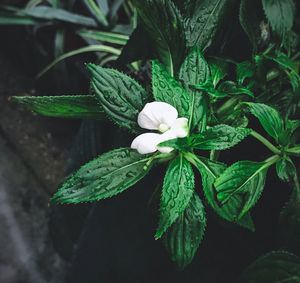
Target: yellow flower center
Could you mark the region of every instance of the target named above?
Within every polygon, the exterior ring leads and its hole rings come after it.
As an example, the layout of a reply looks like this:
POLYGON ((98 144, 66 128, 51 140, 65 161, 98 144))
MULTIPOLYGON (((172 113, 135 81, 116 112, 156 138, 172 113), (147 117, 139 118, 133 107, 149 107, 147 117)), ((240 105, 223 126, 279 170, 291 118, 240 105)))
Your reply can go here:
POLYGON ((166 124, 163 123, 159 125, 158 130, 163 133, 167 131, 168 129, 169 131, 169 126, 166 124))

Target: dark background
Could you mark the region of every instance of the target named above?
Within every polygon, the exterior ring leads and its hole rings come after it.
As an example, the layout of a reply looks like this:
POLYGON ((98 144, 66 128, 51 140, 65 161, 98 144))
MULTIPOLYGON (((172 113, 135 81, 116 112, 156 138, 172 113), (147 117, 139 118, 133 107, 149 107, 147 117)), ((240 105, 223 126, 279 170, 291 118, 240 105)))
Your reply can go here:
MULTIPOLYGON (((37 116, 10 102, 9 97, 13 95, 54 95, 87 93, 89 89, 88 75, 82 63, 94 60, 93 55, 82 56, 69 60, 63 73, 59 67, 54 69, 39 80, 33 78, 41 70, 53 55, 50 48, 43 54, 36 43, 37 39, 45 45, 53 35, 51 28, 45 29, 34 37, 23 27, 0 27, 1 42, 0 47, 0 189, 0 262, 0 283, 15 282, 47 282, 86 283, 103 282, 107 283, 164 282, 197 282, 210 283, 235 282, 243 269, 259 256, 271 251, 284 248, 285 244, 280 237, 279 215, 282 208, 289 199, 291 188, 276 177, 274 168, 270 168, 263 196, 251 213, 257 229, 255 233, 222 221, 207 207, 207 230, 203 241, 193 262, 183 271, 178 271, 171 262, 161 242, 154 240, 158 209, 157 198, 149 201, 157 185, 163 178, 160 168, 155 168, 146 178, 124 193, 114 198, 91 204, 68 205, 64 206, 49 204, 49 198, 55 191, 57 186, 68 173, 96 155, 118 146, 128 146, 132 138, 108 122, 85 121, 48 118, 37 116)), ((261 161, 265 159, 269 154, 264 147, 250 137, 234 148, 221 153, 220 159, 229 164, 239 159, 261 161)), ((250 47, 243 32, 234 21, 227 23, 226 29, 231 29, 230 39, 236 43, 237 48, 224 50, 225 55, 241 60, 249 56, 250 47)), ((81 42, 71 36, 66 43, 70 49, 80 46, 81 42)), ((196 190, 202 196, 201 183, 196 183, 196 190)), ((250 121, 252 127, 259 128, 255 121, 250 121)), ((141 78, 148 76, 143 74, 137 78, 145 84, 141 78)))

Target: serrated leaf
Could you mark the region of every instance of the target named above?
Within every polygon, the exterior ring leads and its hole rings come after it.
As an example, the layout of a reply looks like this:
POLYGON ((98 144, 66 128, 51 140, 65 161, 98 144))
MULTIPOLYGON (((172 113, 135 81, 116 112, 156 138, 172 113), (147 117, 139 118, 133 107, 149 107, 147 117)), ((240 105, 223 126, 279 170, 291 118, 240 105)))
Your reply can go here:
POLYGON ((205 231, 206 223, 206 219, 204 207, 199 197, 194 193, 186 209, 182 214, 166 233, 164 237, 164 243, 171 257, 171 260, 175 262, 180 269, 184 268, 192 261, 201 242, 205 231))
POLYGON ((207 119, 208 103, 207 98, 203 92, 195 90, 190 87, 192 85, 200 84, 204 82, 208 79, 209 75, 209 68, 207 63, 201 53, 199 48, 194 48, 189 54, 184 61, 180 69, 179 78, 183 83, 188 90, 191 96, 190 101, 190 113, 189 117, 192 119, 191 124, 191 129, 192 131, 195 127, 199 133, 200 132, 205 129, 205 120, 207 119))
POLYGON ((217 177, 223 173, 226 168, 225 164, 207 159, 207 158, 200 157, 195 160, 195 164, 201 175, 202 183, 203 190, 206 198, 209 204, 218 215, 219 216, 227 221, 235 222, 243 227, 248 229, 254 232, 255 228, 253 222, 249 213, 247 213, 240 219, 238 219, 238 214, 242 206, 242 197, 238 194, 231 198, 228 202, 221 206, 219 204, 217 201, 215 191, 213 185, 217 177))
POLYGON ((70 95, 66 96, 16 96, 12 97, 12 100, 24 105, 29 109, 41 115, 52 117, 77 118, 88 118, 101 119, 104 117, 104 113, 103 109, 94 96, 90 95, 70 95))
POLYGON ((222 23, 228 10, 231 8, 234 1, 226 0, 205 0, 203 1, 196 1, 189 6, 188 12, 189 16, 186 23, 186 30, 188 46, 196 46, 203 50, 207 49, 211 44, 216 34, 219 27, 222 23))
POLYGON ((293 25, 295 12, 295 5, 293 0, 262 0, 263 8, 267 18, 270 23, 273 30, 276 33, 282 37, 289 31, 290 31, 293 25))
POLYGON ((132 186, 146 175, 150 171, 151 164, 147 164, 151 157, 139 154, 137 151, 127 148, 122 148, 113 150, 102 155, 87 163, 76 172, 69 177, 59 188, 52 199, 52 201, 60 203, 75 203, 95 201, 111 197, 120 193, 132 186))
POLYGON ((244 61, 239 63, 238 63, 236 67, 236 75, 238 84, 242 85, 247 78, 252 78, 255 72, 255 66, 252 62, 248 61, 244 61))
POLYGON ((188 92, 181 86, 179 82, 174 79, 167 71, 162 64, 155 60, 152 63, 152 90, 155 101, 161 101, 170 104, 176 108, 178 112, 180 117, 184 117, 189 118, 190 112, 189 114, 190 102, 190 96, 188 92))
POLYGON ((283 120, 279 112, 275 109, 267 105, 260 103, 246 103, 249 107, 250 111, 254 116, 258 118, 262 126, 268 134, 276 140, 276 142, 279 142, 280 137, 284 134, 284 125, 283 120))
POLYGON ((133 132, 139 132, 140 128, 137 123, 137 118, 138 114, 142 109, 146 103, 148 97, 146 91, 133 79, 117 70, 99 67, 93 64, 89 64, 88 67, 92 75, 91 85, 95 92, 95 96, 101 104, 104 110, 111 120, 118 124, 120 126, 128 129, 133 132))
POLYGON ((247 267, 243 273, 239 281, 241 283, 252 283, 256 282, 263 283, 283 283, 281 282, 298 283, 300 280, 300 258, 293 254, 283 251, 276 251, 263 256, 258 259, 247 267))
POLYGON ((289 157, 285 156, 278 161, 277 161, 276 165, 276 169, 278 177, 283 181, 284 181, 288 182, 292 180, 296 173, 296 168, 293 162, 289 157))
POLYGON ((159 223, 155 237, 157 239, 161 237, 166 231, 177 219, 184 211, 189 203, 192 196, 194 192, 194 174, 191 166, 189 162, 180 155, 170 163, 165 176, 164 180, 162 193, 160 205, 160 218, 159 223))
POLYGON ((264 187, 267 170, 271 163, 269 162, 238 161, 226 169, 216 180, 214 184, 217 192, 217 197, 219 201, 223 204, 227 202, 233 195, 242 193, 244 197, 242 209, 239 212, 239 218, 249 211, 256 203, 260 197, 262 193, 264 187))
POLYGON ((167 69, 167 70, 171 76, 177 73, 184 59, 186 48, 185 35, 183 21, 182 17, 179 11, 171 0, 134 0, 134 3, 137 9, 143 24, 155 44, 159 59, 167 69))
POLYGON ((202 53, 200 49, 198 48, 193 48, 186 58, 185 59, 181 67, 179 75, 180 80, 182 80, 187 87, 191 85, 199 84, 206 81, 209 77, 210 73, 208 65, 204 58, 202 53))
POLYGON ((195 135, 192 135, 186 139, 190 140, 187 142, 192 148, 204 150, 222 150, 230 148, 234 146, 240 142, 246 137, 250 134, 251 130, 246 128, 236 128, 226 125, 218 125, 210 128, 203 133, 195 135))
POLYGON ((226 125, 218 125, 210 128, 204 132, 199 134, 195 134, 185 138, 177 139, 172 140, 164 142, 159 145, 164 146, 169 146, 173 147, 177 149, 189 149, 191 148, 203 150, 224 150, 232 147, 236 145, 240 142, 246 137, 250 134, 251 130, 246 128, 236 128, 226 125))

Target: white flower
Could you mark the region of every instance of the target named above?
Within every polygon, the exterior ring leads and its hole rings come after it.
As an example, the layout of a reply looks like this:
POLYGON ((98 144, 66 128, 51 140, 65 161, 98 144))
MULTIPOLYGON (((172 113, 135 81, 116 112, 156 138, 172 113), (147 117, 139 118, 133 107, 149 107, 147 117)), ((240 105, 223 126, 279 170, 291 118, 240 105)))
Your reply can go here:
POLYGON ((138 122, 139 126, 145 129, 152 130, 156 130, 161 133, 145 133, 138 136, 134 139, 131 145, 131 148, 135 149, 141 154, 145 154, 152 153, 158 150, 164 153, 169 153, 174 149, 170 147, 161 147, 157 145, 163 142, 171 139, 187 137, 188 132, 188 118, 178 118, 178 113, 176 109, 171 105, 167 103, 163 102, 152 102, 146 104, 142 111, 138 114, 138 122))

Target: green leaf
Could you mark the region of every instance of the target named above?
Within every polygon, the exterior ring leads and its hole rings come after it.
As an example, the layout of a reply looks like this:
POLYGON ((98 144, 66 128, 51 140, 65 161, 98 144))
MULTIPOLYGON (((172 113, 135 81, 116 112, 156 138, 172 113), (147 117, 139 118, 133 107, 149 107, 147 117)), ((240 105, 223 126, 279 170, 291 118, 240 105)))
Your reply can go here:
POLYGON ((88 67, 92 75, 92 80, 91 85, 95 92, 96 99, 98 99, 109 118, 120 126, 128 129, 133 132, 139 132, 140 128, 137 123, 137 118, 138 114, 142 109, 146 103, 147 99, 147 93, 135 80, 124 74, 116 70, 104 68, 92 64, 88 64, 88 67))
POLYGON ((247 35, 253 47, 254 52, 255 54, 260 40, 261 36, 261 34, 260 25, 263 19, 261 19, 260 15, 261 14, 257 12, 261 9, 261 2, 256 0, 241 0, 240 8, 239 13, 239 17, 240 23, 242 27, 247 35))
POLYGON ((220 90, 216 88, 215 87, 211 81, 210 80, 201 84, 193 85, 192 87, 196 90, 201 91, 205 93, 207 93, 212 96, 216 98, 222 98, 230 96, 227 93, 220 90))
POLYGON ((162 193, 160 207, 160 219, 159 223, 155 237, 157 239, 161 237, 166 231, 177 219, 184 211, 188 205, 192 196, 194 192, 194 174, 191 166, 189 162, 180 155, 170 163, 165 176, 164 180, 162 193))
POLYGON ((236 68, 236 72, 237 80, 238 84, 242 85, 244 83, 245 79, 253 77, 253 76, 255 72, 255 66, 252 62, 248 61, 244 61, 242 62, 237 64, 236 68))
POLYGON ((202 185, 206 199, 217 215, 229 222, 235 222, 243 227, 253 231, 255 230, 255 228, 249 213, 246 213, 245 216, 238 220, 238 214, 243 204, 243 200, 241 196, 237 194, 231 198, 228 202, 221 206, 219 204, 216 198, 214 187, 213 185, 217 177, 223 173, 226 168, 225 164, 207 159, 208 158, 199 157, 194 160, 193 164, 197 167, 201 175, 202 181, 202 185))
POLYGON ((278 142, 280 141, 280 137, 284 134, 284 125, 283 120, 279 112, 273 108, 267 105, 259 103, 244 103, 249 106, 250 111, 254 116, 258 118, 262 126, 268 134, 272 137, 278 142))
POLYGON ((120 193, 132 186, 146 175, 150 169, 151 164, 148 164, 151 157, 139 154, 137 151, 127 148, 120 148, 106 153, 87 163, 76 172, 69 177, 60 187, 52 199, 52 201, 60 203, 75 203, 95 201, 111 197, 120 193))
POLYGON ((209 59, 209 65, 211 76, 211 81, 214 88, 216 87, 218 83, 228 75, 229 71, 229 64, 228 60, 221 58, 215 57, 213 57, 209 59))
POLYGON ((297 90, 300 86, 300 78, 299 71, 297 65, 289 56, 284 53, 278 51, 274 54, 270 54, 264 55, 264 57, 276 63, 287 75, 294 90, 297 90))
POLYGON ((227 94, 231 96, 240 95, 244 94, 249 96, 253 98, 254 96, 253 92, 247 88, 237 85, 235 82, 231 81, 224 81, 219 85, 218 90, 219 91, 222 93, 223 93, 227 94))
POLYGON ((208 104, 207 98, 206 98, 204 93, 190 88, 190 85, 200 84, 206 81, 209 77, 209 68, 207 63, 201 53, 199 48, 194 48, 189 54, 184 61, 180 69, 179 78, 183 83, 188 90, 191 96, 190 101, 190 112, 189 116, 191 120, 190 123, 191 127, 190 131, 196 128, 198 132, 200 132, 205 129, 206 124, 205 122, 207 118, 208 104))
POLYGON ((296 168, 293 162, 289 157, 286 156, 277 161, 276 165, 276 169, 278 177, 283 181, 284 181, 288 182, 292 180, 296 173, 296 168))
POLYGON ((157 101, 161 101, 170 104, 176 108, 178 112, 180 117, 184 117, 189 118, 190 112, 189 114, 190 102, 190 96, 188 92, 182 87, 178 81, 171 77, 162 64, 155 60, 152 63, 152 88, 154 99, 157 101))
POLYGON ((182 65, 180 70, 179 77, 184 83, 184 85, 188 87, 188 86, 192 85, 199 84, 206 81, 209 77, 210 74, 208 65, 204 58, 200 49, 198 48, 193 48, 186 58, 185 59, 182 65))
POLYGON ((184 59, 186 50, 185 34, 182 16, 179 11, 171 0, 133 0, 134 3, 137 9, 143 23, 150 36, 155 44, 157 53, 160 60, 166 68, 170 75, 172 76, 177 73, 184 59))
POLYGON ((105 42, 122 45, 125 45, 129 39, 130 38, 126 35, 121 34, 117 33, 107 32, 95 30, 92 30, 82 29, 77 32, 81 37, 88 39, 91 39, 96 40, 101 42, 105 42))
POLYGON ((286 152, 293 155, 300 156, 300 145, 296 145, 296 146, 290 148, 286 150, 286 152))
POLYGON ((186 25, 186 29, 188 46, 192 47, 196 46, 203 50, 207 49, 213 41, 217 32, 223 21, 227 12, 233 5, 234 1, 226 0, 204 0, 202 1, 195 1, 194 5, 190 5, 188 13, 191 16, 187 18, 186 25))
POLYGON ((288 134, 289 135, 291 136, 300 126, 300 120, 292 120, 288 119, 285 124, 285 128, 288 134))
POLYGON ((226 125, 218 125, 208 129, 204 132, 199 134, 195 134, 185 138, 177 139, 172 140, 161 143, 160 146, 168 146, 183 150, 192 148, 196 149, 205 150, 224 150, 232 147, 236 145, 240 142, 251 133, 251 130, 246 128, 236 128, 226 125))
POLYGON ((83 0, 83 2, 89 10, 94 16, 97 21, 102 25, 105 27, 109 26, 108 25, 108 23, 104 13, 101 8, 99 4, 94 1, 96 0, 83 0))
POLYGON ((201 242, 205 231, 206 223, 206 218, 205 214, 204 207, 199 197, 194 193, 185 211, 179 216, 177 220, 170 228, 166 233, 164 237, 164 243, 170 255, 172 261, 174 261, 180 269, 184 268, 192 261, 201 242))
POLYGON ((188 137, 188 143, 192 148, 204 150, 222 150, 230 148, 234 146, 240 142, 246 137, 250 134, 251 130, 246 128, 236 128, 226 125, 218 125, 210 128, 203 133, 195 135, 188 137))
POLYGON ((62 61, 73 56, 85 53, 94 52, 100 52, 117 55, 118 56, 122 52, 118 49, 110 46, 95 44, 97 45, 91 45, 76 49, 65 53, 58 57, 54 60, 41 71, 38 73, 36 77, 39 78, 42 76, 57 64, 62 61))
POLYGON ((289 31, 290 31, 293 25, 295 12, 295 5, 293 0, 262 0, 263 8, 267 18, 270 23, 273 30, 276 33, 282 37, 289 31))
POLYGON ((66 11, 67 10, 57 8, 53 8, 48 6, 44 6, 40 5, 41 6, 37 6, 19 11, 20 15, 27 15, 36 18, 40 19, 53 20, 57 20, 85 26, 95 27, 98 25, 97 24, 94 19, 84 16, 66 11))
POLYGON ((33 17, 26 16, 22 16, 11 14, 2 14, 1 12, 0 17, 0 25, 36 25, 41 22, 39 22, 39 21, 32 18, 33 17))
POLYGON ((240 161, 235 163, 226 169, 216 180, 214 184, 217 192, 217 197, 219 201, 223 204, 227 202, 232 196, 238 193, 242 193, 244 196, 244 201, 243 206, 239 213, 239 218, 243 216, 247 212, 254 206, 260 197, 264 187, 266 174, 268 167, 272 165, 276 160, 277 156, 270 161, 264 162, 240 161))
POLYGON ((29 109, 41 115, 52 117, 79 118, 88 118, 101 119, 104 117, 104 113, 103 109, 94 96, 90 95, 69 95, 67 96, 40 96, 36 97, 30 96, 18 96, 12 97, 12 100, 24 105, 29 109))
POLYGON ((252 283, 256 282, 263 283, 281 283, 285 282, 294 283, 298 283, 300 278, 300 258, 290 253, 283 251, 276 251, 263 256, 258 259, 247 267, 243 273, 239 281, 241 283, 252 283))

